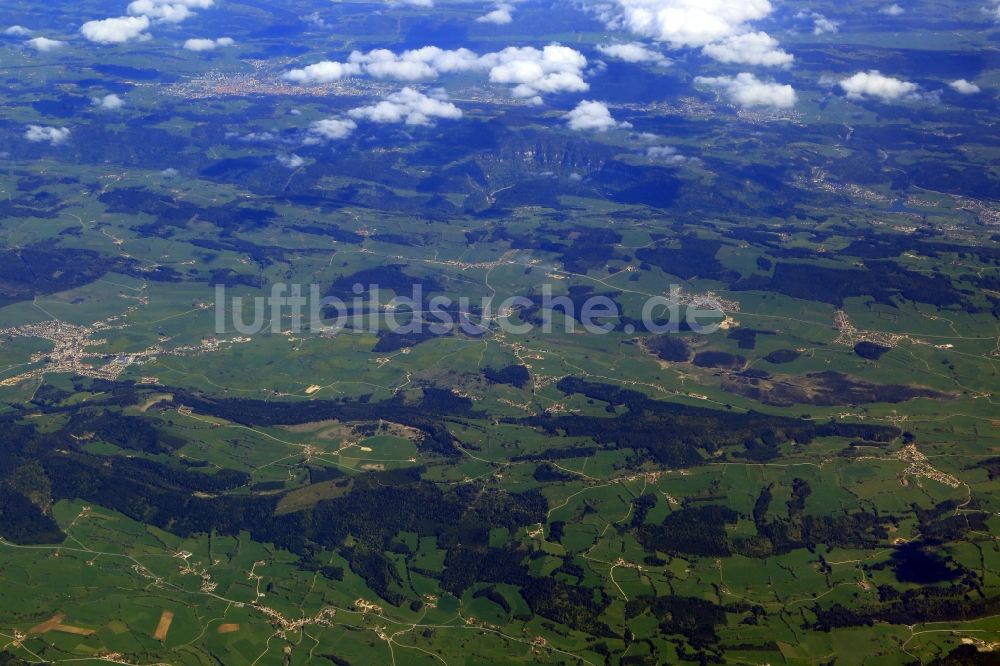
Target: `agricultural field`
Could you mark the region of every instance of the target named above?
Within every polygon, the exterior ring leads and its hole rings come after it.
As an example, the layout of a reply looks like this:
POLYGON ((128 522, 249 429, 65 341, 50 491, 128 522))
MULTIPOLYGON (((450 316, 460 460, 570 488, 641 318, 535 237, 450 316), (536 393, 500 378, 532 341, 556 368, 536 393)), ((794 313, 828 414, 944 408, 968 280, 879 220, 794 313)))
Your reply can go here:
MULTIPOLYGON (((994 3, 773 1, 758 17, 736 1, 719 0, 728 38, 658 33, 630 13, 640 3, 472 2, 190 0, 108 3, 8 1, 0 15, 0 429, 0 664, 591 664, 965 665, 998 663, 1000 645, 1000 179, 995 132, 1000 71, 994 3), (749 41, 765 50, 732 55, 749 41)), ((686 7, 685 0, 648 0, 649 7, 686 7)))

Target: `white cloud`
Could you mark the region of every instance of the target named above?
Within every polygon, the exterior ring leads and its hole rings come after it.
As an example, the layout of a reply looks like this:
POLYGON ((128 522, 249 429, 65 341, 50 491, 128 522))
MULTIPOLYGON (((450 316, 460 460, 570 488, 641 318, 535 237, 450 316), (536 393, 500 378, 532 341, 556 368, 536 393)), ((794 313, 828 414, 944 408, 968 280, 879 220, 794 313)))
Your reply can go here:
POLYGON ((764 32, 753 32, 729 37, 719 42, 706 45, 702 50, 704 54, 720 62, 775 67, 789 67, 794 59, 792 55, 779 48, 778 41, 764 32))
POLYGON ((383 100, 373 105, 353 109, 347 113, 352 118, 359 120, 363 119, 378 123, 404 123, 408 125, 432 125, 436 119, 460 119, 463 115, 462 111, 443 96, 432 97, 407 86, 399 92, 391 94, 383 100))
POLYGON ((753 74, 744 72, 734 77, 730 76, 712 77, 697 77, 694 83, 719 89, 726 93, 733 102, 743 107, 761 107, 790 108, 794 106, 797 100, 796 91, 789 85, 784 85, 771 81, 763 81, 756 78, 753 74))
POLYGON ((404 81, 416 81, 436 78, 441 71, 473 69, 476 58, 475 54, 463 48, 450 52, 431 45, 420 49, 405 51, 398 55, 387 49, 378 49, 363 53, 357 50, 350 54, 347 65, 352 66, 374 78, 404 81))
POLYGON ((134 16, 144 16, 163 23, 179 23, 194 15, 193 9, 207 9, 214 6, 214 0, 135 0, 128 5, 127 13, 134 16))
POLYGON ((276 158, 280 164, 286 168, 291 169, 297 169, 301 167, 306 163, 305 159, 296 154, 290 155, 280 155, 276 158))
POLYGON ((829 33, 834 34, 839 31, 839 22, 820 16, 814 18, 814 27, 813 29, 814 35, 820 35, 829 33))
POLYGON ((673 147, 668 145, 649 146, 645 152, 645 156, 649 159, 654 161, 671 165, 679 165, 689 163, 697 164, 701 161, 697 158, 689 157, 679 154, 677 150, 673 147))
POLYGON ((191 17, 193 13, 187 6, 180 4, 175 5, 169 4, 157 4, 149 0, 136 0, 128 6, 127 10, 130 15, 138 15, 145 16, 158 21, 166 23, 179 23, 191 17))
POLYGON ((903 99, 913 99, 918 96, 919 86, 913 83, 884 75, 875 69, 867 72, 859 72, 850 77, 840 81, 839 85, 849 99, 858 100, 869 98, 875 98, 885 102, 895 101, 903 99))
POLYGON ((647 156, 653 159, 671 158, 677 155, 677 150, 670 146, 650 146, 646 151, 647 156))
POLYGON ((840 22, 830 19, 822 14, 811 10, 802 10, 795 15, 795 18, 801 20, 811 20, 813 24, 813 35, 820 35, 829 33, 834 34, 839 31, 840 22))
POLYGON ((299 69, 295 69, 286 73, 283 78, 290 81, 301 84, 321 84, 340 80, 347 77, 361 74, 361 69, 358 65, 328 61, 324 61, 299 69))
POLYGON ((488 23, 498 25, 505 25, 510 24, 513 20, 514 4, 506 3, 501 2, 496 4, 496 8, 475 20, 479 23, 488 23))
POLYGON ((673 48, 700 47, 748 31, 750 22, 766 18, 772 11, 770 0, 613 0, 613 4, 599 14, 613 27, 625 29, 642 36, 669 43, 673 48))
POLYGON ((213 50, 219 47, 225 47, 232 46, 236 43, 232 38, 226 37, 216 39, 198 38, 194 38, 186 40, 183 46, 184 49, 197 52, 208 51, 213 50))
POLYGON ((31 142, 47 142, 54 146, 64 143, 70 137, 70 130, 65 127, 58 128, 54 127, 47 127, 36 125, 28 125, 24 134, 24 138, 31 142))
MULTIPOLYGON (((777 41, 765 32, 754 30, 754 23, 770 16, 773 10, 771 0, 604 0, 592 4, 593 10, 611 29, 620 29, 665 43, 672 49, 699 48, 708 56, 725 63, 778 67, 789 67, 794 57, 781 49, 777 41)), ((784 104, 788 101, 789 90, 782 92, 784 104)))
POLYGON ((313 123, 310 128, 310 138, 306 143, 317 143, 323 140, 338 140, 346 138, 357 128, 357 124, 353 120, 347 119, 342 119, 332 118, 318 121, 313 123))
POLYGON ((890 16, 899 16, 905 13, 905 9, 898 4, 891 4, 880 9, 879 13, 890 16))
POLYGON ((576 108, 563 116, 570 129, 577 131, 589 131, 604 132, 612 129, 632 127, 629 123, 616 121, 611 114, 606 104, 598 101, 582 101, 576 108))
POLYGON ((177 169, 173 168, 166 168, 160 172, 161 176, 168 178, 176 177, 179 173, 177 169))
POLYGON ((304 68, 289 71, 283 76, 288 80, 304 84, 325 83, 363 74, 376 78, 410 82, 435 79, 444 74, 475 72, 488 73, 489 82, 513 86, 513 96, 530 99, 545 93, 587 91, 589 87, 582 77, 588 61, 581 53, 569 47, 553 44, 540 49, 532 47, 510 47, 502 51, 478 55, 467 49, 446 50, 433 46, 396 53, 386 49, 378 49, 365 53, 358 51, 351 53, 347 62, 324 61, 304 68))
POLYGON ((124 100, 119 96, 115 94, 109 94, 102 97, 98 97, 92 98, 93 105, 98 107, 103 110, 117 110, 122 108, 125 104, 124 100))
POLYGON ((384 0, 388 4, 393 5, 397 4, 421 8, 431 8, 435 5, 433 0, 384 0))
POLYGON ((977 85, 964 79, 959 79, 950 83, 949 85, 952 89, 961 94, 966 95, 976 94, 981 92, 981 88, 977 85))
POLYGON ((251 143, 265 143, 274 141, 280 138, 275 133, 268 131, 254 131, 246 134, 242 134, 238 132, 228 132, 224 135, 226 139, 233 139, 244 142, 251 143))
POLYGON ((662 66, 670 65, 670 60, 658 52, 653 50, 638 42, 601 45, 597 47, 599 52, 609 57, 631 63, 652 63, 662 66))
POLYGON ((514 85, 512 92, 515 97, 524 98, 533 98, 541 94, 563 92, 586 92, 590 86, 583 80, 583 71, 587 65, 587 58, 572 48, 553 44, 539 50, 533 47, 510 47, 500 52, 483 56, 484 60, 491 65, 489 80, 493 83, 514 85))
POLYGON ((25 44, 34 49, 40 52, 47 52, 55 50, 65 46, 66 42, 58 40, 51 39, 44 37, 38 37, 26 41, 25 44))
POLYGON ((329 29, 333 26, 322 16, 320 12, 316 11, 306 15, 301 16, 300 19, 319 29, 329 29))
POLYGON ((30 35, 34 32, 32 30, 22 26, 18 25, 14 25, 9 27, 4 30, 4 35, 21 37, 30 35))
POLYGON ((138 39, 143 40, 150 39, 150 35, 146 32, 150 25, 150 19, 145 16, 130 16, 90 21, 83 24, 80 29, 81 34, 89 41, 101 44, 119 44, 138 39))

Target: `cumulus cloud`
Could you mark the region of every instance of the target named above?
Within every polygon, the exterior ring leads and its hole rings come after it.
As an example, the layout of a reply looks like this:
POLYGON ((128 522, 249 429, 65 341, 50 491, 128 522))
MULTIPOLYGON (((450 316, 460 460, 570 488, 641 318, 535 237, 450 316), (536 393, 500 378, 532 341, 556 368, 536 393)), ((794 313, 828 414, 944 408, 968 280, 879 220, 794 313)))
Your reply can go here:
POLYGON ((300 19, 319 29, 329 29, 333 27, 331 23, 329 23, 318 11, 301 16, 300 19))
POLYGON ((21 37, 32 35, 33 31, 23 26, 18 25, 14 25, 9 27, 4 30, 4 35, 10 36, 21 37))
POLYGON ((150 36, 146 31, 150 26, 150 19, 145 16, 130 16, 90 21, 83 24, 80 29, 81 34, 89 41, 101 44, 119 44, 134 40, 148 40, 150 36))
POLYGON ((814 26, 813 31, 814 35, 820 35, 829 33, 834 34, 839 31, 839 22, 830 19, 822 16, 818 16, 814 18, 814 26))
POLYGON ((583 71, 587 65, 587 59, 579 52, 571 48, 559 45, 549 45, 540 50, 533 47, 510 47, 500 52, 484 56, 485 61, 490 64, 489 80, 493 83, 514 85, 512 92, 515 97, 531 98, 541 94, 563 92, 586 92, 590 86, 583 80, 583 71))
POLYGON ((612 129, 632 127, 629 123, 616 121, 605 103, 594 101, 582 101, 576 108, 563 116, 570 129, 577 131, 589 131, 604 132, 612 129))
POLYGON ((357 124, 353 120, 347 119, 342 119, 332 118, 318 121, 313 123, 310 128, 310 138, 306 143, 315 143, 324 140, 338 140, 346 138, 357 128, 357 124))
POLYGON ((657 145, 646 148, 645 155, 650 160, 670 165, 678 165, 690 163, 695 164, 700 162, 699 158, 689 157, 679 154, 676 148, 668 145, 657 145))
POLYGON ((840 24, 839 22, 831 19, 820 13, 810 10, 802 10, 796 14, 795 18, 801 20, 809 20, 813 22, 813 35, 820 35, 829 33, 834 34, 838 32, 840 24))
POLYGON ((476 68, 478 57, 468 49, 444 50, 434 46, 429 46, 418 49, 410 50, 397 54, 387 49, 376 49, 366 53, 355 51, 351 53, 346 64, 375 78, 402 81, 416 81, 436 78, 441 72, 468 71, 476 68))
POLYGON ((225 37, 215 39, 199 38, 194 38, 186 40, 183 46, 184 49, 197 52, 208 51, 213 50, 219 47, 224 47, 233 46, 236 42, 231 38, 225 37))
POLYGON ((651 63, 663 66, 670 64, 670 60, 658 52, 653 50, 638 42, 601 45, 597 47, 599 52, 608 57, 631 63, 651 63))
POLYGON ((706 45, 702 50, 704 54, 716 60, 724 63, 743 64, 774 67, 789 67, 794 60, 793 56, 780 48, 777 40, 764 32, 753 32, 729 37, 719 42, 706 45))
POLYGON ((919 88, 916 84, 892 77, 886 76, 874 69, 867 72, 859 72, 850 77, 840 81, 839 85, 849 99, 858 100, 873 98, 886 102, 910 99, 918 97, 919 88))
POLYGON ((177 176, 179 173, 177 169, 173 168, 165 168, 160 173, 162 177, 171 178, 177 176))
POLYGON ((292 154, 290 155, 279 155, 277 159, 280 164, 286 168, 291 169, 297 169, 301 167, 305 164, 305 159, 296 154, 292 154))
POLYGON ((315 144, 327 141, 344 139, 351 135, 358 127, 357 122, 363 120, 381 124, 402 123, 412 126, 426 126, 433 125, 437 119, 460 119, 463 115, 461 109, 449 102, 442 92, 432 96, 423 93, 411 87, 406 87, 374 104, 355 108, 347 112, 348 118, 331 118, 314 122, 310 127, 305 144, 315 144))
POLYGON ((774 9, 770 0, 607 0, 592 5, 594 12, 612 29, 620 29, 664 43, 673 49, 698 48, 706 55, 721 62, 773 67, 789 67, 794 57, 780 48, 776 39, 764 32, 754 30, 754 23, 768 17, 774 9))
POLYGON ((670 146, 651 146, 646 149, 646 155, 653 159, 671 158, 677 155, 677 150, 670 146))
POLYGON ((898 4, 893 4, 886 6, 882 7, 879 11, 879 13, 890 16, 897 16, 901 15, 905 13, 905 9, 898 4))
POLYGON ((58 145, 67 141, 70 135, 70 130, 65 127, 48 127, 36 125, 28 125, 24 134, 24 138, 31 142, 47 142, 54 146, 58 145))
POLYGON ((284 79, 301 84, 319 84, 337 81, 347 77, 361 74, 362 70, 360 66, 353 64, 328 61, 324 61, 302 68, 292 70, 284 74, 284 79))
POLYGON ((628 30, 636 34, 669 43, 673 48, 700 47, 748 31, 751 22, 765 18, 773 11, 769 0, 615 0, 600 14, 613 27, 628 30))
POLYGON ((509 3, 498 3, 493 10, 484 15, 477 18, 475 22, 482 23, 486 23, 498 25, 505 25, 510 24, 513 20, 514 5, 509 3))
POLYGON ((780 84, 772 81, 762 81, 752 74, 744 72, 734 77, 730 76, 710 77, 697 77, 694 83, 722 90, 735 104, 746 107, 769 107, 786 109, 794 106, 797 100, 797 95, 792 86, 780 84))
POLYGON ((92 104, 97 107, 103 110, 118 110, 125 106, 125 102, 121 97, 115 94, 109 94, 102 97, 98 97, 92 98, 92 104))
POLYGON ((431 8, 435 5, 433 0, 386 0, 387 4, 393 5, 397 4, 421 8, 431 8))
POLYGON ((965 79, 959 79, 950 83, 949 86, 958 93, 965 95, 977 94, 981 92, 981 88, 977 85, 965 79))
POLYGON ((268 143, 276 140, 280 137, 273 132, 267 131, 255 131, 244 134, 230 131, 225 134, 225 139, 234 139, 242 142, 251 143, 268 143))
POLYGON ((512 85, 514 97, 531 98, 544 93, 565 92, 584 92, 590 88, 583 78, 587 60, 581 53, 569 47, 553 44, 540 49, 532 47, 510 47, 502 51, 478 55, 468 49, 446 50, 433 46, 396 53, 384 48, 365 52, 353 51, 346 62, 324 61, 304 68, 291 70, 283 76, 288 80, 303 84, 329 83, 350 76, 366 75, 375 78, 411 82, 437 79, 440 75, 468 72, 488 73, 490 83, 512 85))
POLYGON ((144 16, 156 21, 166 23, 179 23, 194 15, 193 9, 208 9, 214 5, 214 0, 135 0, 128 5, 127 12, 133 16, 144 16))
POLYGON ((38 37, 26 41, 25 44, 34 49, 40 52, 47 52, 55 50, 65 46, 66 42, 58 40, 51 39, 44 37, 38 37))
POLYGON ((152 2, 152 0, 136 0, 128 6, 127 10, 130 15, 138 15, 145 16, 164 23, 178 23, 183 21, 192 16, 193 12, 186 6, 181 4, 160 4, 152 2))
POLYGON ((461 110, 442 95, 431 97, 411 87, 406 87, 399 92, 391 94, 383 100, 373 105, 355 108, 347 113, 351 118, 359 120, 363 119, 378 123, 404 123, 411 126, 422 125, 432 125, 436 119, 460 119, 463 115, 461 110))

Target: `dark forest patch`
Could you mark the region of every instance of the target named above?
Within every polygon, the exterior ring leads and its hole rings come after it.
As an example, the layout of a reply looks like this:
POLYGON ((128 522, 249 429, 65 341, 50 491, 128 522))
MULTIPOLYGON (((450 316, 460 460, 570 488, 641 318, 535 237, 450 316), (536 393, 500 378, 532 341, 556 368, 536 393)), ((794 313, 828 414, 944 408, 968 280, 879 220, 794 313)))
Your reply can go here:
POLYGON ((950 279, 943 275, 928 275, 907 270, 890 261, 869 261, 864 264, 867 270, 853 269, 838 269, 807 264, 779 263, 775 266, 773 277, 755 275, 735 281, 730 287, 736 291, 764 291, 778 293, 795 298, 827 303, 840 307, 847 298, 869 296, 882 305, 895 306, 894 298, 902 297, 906 300, 934 305, 938 307, 960 307, 973 312, 976 308, 954 287, 950 279))
POLYGON ((483 374, 486 379, 492 383, 509 385, 519 388, 524 388, 530 383, 531 379, 530 374, 526 366, 522 365, 511 365, 499 370, 491 368, 487 368, 483 370, 483 374))
POLYGON ((418 285, 423 292, 423 297, 429 297, 433 293, 442 291, 442 285, 432 277, 416 277, 404 271, 405 266, 400 264, 390 264, 385 266, 361 270, 351 275, 338 277, 332 284, 326 295, 339 298, 346 302, 370 293, 372 287, 377 287, 383 294, 390 292, 402 297, 412 297, 418 285), (355 285, 361 285, 360 292, 355 290, 355 285))
POLYGON ((723 281, 738 280, 739 274, 726 268, 716 258, 717 253, 724 244, 720 241, 687 236, 679 240, 680 248, 666 247, 644 248, 636 251, 636 257, 642 261, 656 266, 665 272, 686 279, 698 277, 723 281))
POLYGON ((891 557, 891 566, 899 582, 923 584, 938 583, 957 579, 962 573, 961 568, 953 566, 947 559, 932 551, 924 544, 917 542, 910 542, 896 548, 891 557))
POLYGON ((780 349, 769 353, 764 358, 765 361, 772 364, 785 364, 793 362, 798 359, 801 355, 798 351, 787 349, 780 349))
POLYGON ((731 553, 728 543, 726 525, 735 523, 739 517, 737 513, 728 507, 716 505, 686 508, 668 514, 660 525, 641 525, 636 528, 636 538, 646 548, 655 551, 715 557, 727 556, 731 553))
POLYGON ((892 348, 866 341, 855 344, 854 351, 856 355, 867 360, 877 361, 892 348))
POLYGON ((838 372, 829 371, 802 376, 788 375, 779 375, 769 378, 748 377, 736 375, 729 376, 722 383, 721 389, 770 405, 788 407, 797 404, 809 404, 822 406, 859 405, 878 403, 900 403, 918 398, 949 399, 949 395, 923 387, 894 384, 875 384, 856 379, 838 372))
POLYGON ((773 431, 777 442, 792 441, 806 443, 819 436, 861 437, 878 441, 890 441, 900 433, 896 429, 870 425, 837 423, 818 425, 810 421, 753 413, 744 414, 652 400, 642 393, 605 384, 595 383, 569 376, 556 385, 565 394, 579 393, 591 399, 629 408, 628 412, 611 418, 579 415, 541 416, 515 421, 540 428, 546 433, 572 437, 591 437, 599 444, 637 451, 639 460, 651 460, 678 467, 691 467, 705 462, 701 450, 715 452, 724 447, 741 447, 747 439, 761 436, 768 431, 773 431))
POLYGON ((656 355, 659 359, 669 362, 687 362, 691 356, 691 351, 689 345, 682 339, 672 335, 666 334, 649 338, 643 341, 643 346, 650 352, 656 355))
POLYGON ((705 368, 739 369, 744 367, 748 360, 742 356, 719 351, 706 351, 696 354, 692 362, 695 366, 705 368))
POLYGON ((733 340, 737 340, 739 348, 743 350, 754 350, 756 347, 756 343, 758 335, 774 335, 774 331, 766 331, 749 328, 738 328, 731 331, 727 337, 733 340))

